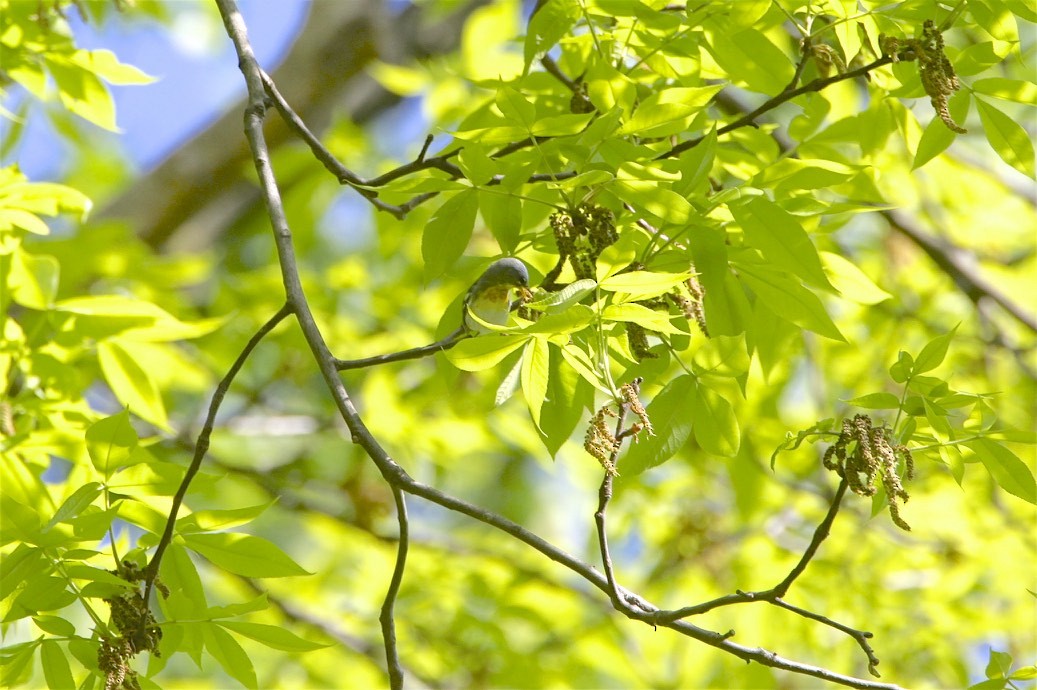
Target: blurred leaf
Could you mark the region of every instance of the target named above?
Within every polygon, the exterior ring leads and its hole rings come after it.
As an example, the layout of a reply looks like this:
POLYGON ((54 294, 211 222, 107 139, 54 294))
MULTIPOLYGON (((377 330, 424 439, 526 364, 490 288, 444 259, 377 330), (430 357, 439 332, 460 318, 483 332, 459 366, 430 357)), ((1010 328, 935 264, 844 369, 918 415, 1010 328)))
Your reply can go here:
POLYGON ((733 457, 737 454, 740 444, 740 432, 738 422, 731 405, 725 398, 706 386, 700 384, 696 388, 692 406, 695 438, 698 444, 708 453, 725 457, 733 457))

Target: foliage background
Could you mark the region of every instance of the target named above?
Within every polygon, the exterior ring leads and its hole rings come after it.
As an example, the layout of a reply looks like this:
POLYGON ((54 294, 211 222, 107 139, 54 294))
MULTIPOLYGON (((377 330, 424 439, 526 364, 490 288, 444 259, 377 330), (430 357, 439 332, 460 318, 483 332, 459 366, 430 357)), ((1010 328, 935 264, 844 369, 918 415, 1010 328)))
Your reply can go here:
MULTIPOLYGON (((189 141, 153 172, 134 171, 106 134, 117 122, 105 85, 148 81, 130 67, 79 61, 56 13, 50 33, 31 34, 36 3, 5 2, 2 67, 19 107, 4 128, 4 365, 7 381, 3 477, 5 683, 61 687, 63 658, 77 684, 98 681, 92 628, 107 620, 103 571, 113 567, 110 537, 120 555, 154 545, 214 386, 253 332, 283 303, 281 276, 240 134, 240 106, 224 118, 231 133, 189 141), (45 119, 69 161, 55 187, 20 188, 11 167, 27 156, 17 120, 45 119), (112 444, 92 443, 86 429, 128 404, 140 444, 119 427, 125 455, 112 467, 112 444), (16 59, 44 53, 43 82, 16 59), (16 212, 46 217, 49 234, 16 212)), ((786 433, 856 411, 847 401, 873 392, 901 393, 886 373, 901 349, 916 354, 932 339, 958 328, 937 374, 956 390, 990 397, 951 416, 954 426, 1033 429, 1034 333, 984 298, 974 299, 877 213, 842 213, 803 220, 818 248, 850 259, 871 281, 824 302, 847 342, 818 336, 781 320, 753 316, 754 360, 722 338, 694 342, 684 359, 735 373, 707 379, 737 418, 737 453, 719 458, 693 434, 674 459, 644 474, 621 476, 610 512, 618 576, 624 585, 670 607, 773 584, 796 563, 836 481, 820 469, 820 448, 808 444, 767 464, 786 433)), ((196 538, 172 549, 162 577, 178 587, 161 657, 134 661, 143 685, 169 687, 335 687, 346 669, 355 688, 385 684, 377 617, 396 551, 392 496, 363 451, 351 444, 296 328, 281 326, 257 350, 225 401, 208 458, 188 497, 196 538), (225 529, 261 537, 288 553, 242 567, 249 548, 215 550, 211 538, 225 529), (272 624, 328 646, 312 645, 241 624, 272 624)), ((859 80, 843 82, 769 112, 760 129, 746 128, 720 139, 711 173, 720 186, 780 187, 780 136, 796 143, 800 156, 868 167, 862 174, 801 176, 785 185, 803 209, 841 197, 868 208, 890 205, 969 258, 996 287, 1024 306, 1034 284, 1033 150, 994 135, 992 107, 1033 137, 1034 13, 1019 2, 971 1, 947 36, 948 51, 966 87, 950 101, 951 113, 971 131, 940 152, 946 133, 907 64, 872 75, 893 97, 864 99, 859 80), (977 81, 1008 79, 1003 95, 972 93, 977 81)), ((909 687, 960 687, 984 678, 991 647, 1027 665, 1037 644, 1035 508, 987 472, 972 447, 951 446, 920 456, 904 514, 914 531, 904 534, 855 496, 789 600, 872 632, 884 679, 909 687)), ((587 584, 496 531, 418 500, 410 502, 414 544, 397 609, 401 656, 414 683, 451 687, 814 687, 812 680, 782 675, 622 618, 587 584)), ((464 373, 439 356, 342 375, 373 432, 414 477, 522 523, 586 562, 598 562, 592 518, 601 469, 581 448, 582 424, 551 460, 519 396, 494 407, 496 388, 509 367, 464 373)), ((423 31, 386 31, 408 8, 357 3, 347 10, 316 2, 314 25, 359 22, 349 11, 377 19, 336 54, 353 66, 310 95, 288 93, 324 74, 302 58, 275 79, 340 160, 365 175, 376 175, 416 156, 425 130, 436 133, 435 150, 505 81, 522 79, 526 7, 510 1, 474 7, 422 2, 416 25, 459 27, 458 46, 407 45, 423 31), (376 82, 387 89, 358 113, 347 97, 376 82)), ((274 157, 311 307, 338 357, 356 358, 423 344, 457 324, 459 297, 500 248, 500 233, 480 219, 463 258, 430 280, 421 238, 439 202, 424 204, 399 220, 359 202, 270 119, 274 157)), ((730 53, 723 24, 707 22, 693 60, 678 40, 655 52, 640 43, 673 30, 670 21, 645 10, 643 34, 630 30, 626 49, 647 54, 652 74, 629 88, 644 97, 657 74, 736 81, 733 97, 755 105, 787 83, 797 51, 780 6, 769 2, 740 2, 728 21, 759 31, 789 57, 788 65, 730 53)), ((737 640, 864 678, 867 660, 847 637, 769 606, 740 606, 715 610, 698 622, 715 630, 736 629, 737 640)), ((121 13, 102 3, 84 3, 92 24, 166 30, 185 9, 179 4, 144 3, 121 13)), ((907 2, 883 14, 907 34, 948 9, 934 2, 907 2)), ((518 233, 543 232, 549 211, 543 187, 525 189, 518 233)), ((522 91, 545 103, 568 102, 566 87, 542 73, 525 79, 522 91)), ((648 402, 681 367, 666 357, 640 367, 648 402)), ((679 131, 706 131, 729 104, 691 112, 679 131)), ((542 276, 553 264, 551 252, 528 249, 521 256, 542 276)), ((1005 445, 1033 469, 1034 453, 1017 433, 1005 445)), ((633 4, 588 3, 595 18, 633 4)), ((730 221, 722 207, 711 207, 712 221, 730 221)), ((855 3, 829 2, 833 17, 855 3)))

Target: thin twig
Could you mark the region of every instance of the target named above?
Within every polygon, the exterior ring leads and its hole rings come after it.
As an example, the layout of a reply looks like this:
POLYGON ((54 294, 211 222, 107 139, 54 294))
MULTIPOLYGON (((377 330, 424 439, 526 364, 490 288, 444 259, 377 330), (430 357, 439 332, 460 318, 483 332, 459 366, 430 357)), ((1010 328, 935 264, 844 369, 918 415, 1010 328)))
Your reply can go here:
POLYGON ((146 570, 144 601, 148 602, 163 555, 171 541, 178 513, 191 482, 199 470, 203 459, 208 449, 217 413, 232 382, 258 343, 292 311, 286 302, 249 340, 215 390, 211 399, 205 421, 197 439, 192 460, 173 499, 166 525, 146 570))
POLYGON ((434 343, 401 351, 352 360, 333 359, 336 369, 340 371, 364 368, 393 362, 416 359, 427 356, 450 349, 469 336, 463 329, 457 329, 446 337, 434 343))
POLYGON ((841 480, 825 517, 815 530, 811 541, 803 555, 787 576, 777 585, 767 590, 752 592, 740 591, 698 604, 669 611, 660 611, 655 618, 661 623, 704 613, 723 606, 758 601, 772 602, 776 599, 785 596, 794 581, 800 576, 816 553, 820 545, 830 533, 831 526, 839 509, 847 487, 847 481, 841 480))
MULTIPOLYGON (((603 567, 609 589, 609 594, 615 608, 623 612, 628 608, 628 604, 620 595, 616 581, 608 543, 606 527, 606 510, 613 493, 613 473, 606 469, 599 491, 599 500, 598 507, 594 515, 603 567)), ((619 409, 615 435, 618 439, 621 434, 627 411, 627 405, 623 404, 619 409)), ((610 456, 611 467, 615 467, 621 444, 617 442, 615 447, 610 456)))
MULTIPOLYGON (((832 84, 864 75, 879 67, 893 63, 893 57, 883 56, 868 64, 856 69, 824 78, 815 79, 799 87, 790 90, 786 89, 769 99, 752 111, 732 122, 716 130, 718 136, 746 126, 755 126, 755 118, 798 96, 806 93, 819 91, 832 84)), ((695 147, 705 139, 705 135, 679 143, 669 150, 658 155, 655 160, 665 159, 676 156, 695 147)))
POLYGON ((399 529, 399 538, 396 562, 390 584, 385 597, 379 618, 382 628, 390 686, 394 690, 402 690, 404 679, 403 669, 400 662, 395 630, 395 624, 393 612, 395 602, 398 596, 404 574, 409 544, 409 523, 404 494, 400 488, 393 486, 392 490, 396 506, 399 529))

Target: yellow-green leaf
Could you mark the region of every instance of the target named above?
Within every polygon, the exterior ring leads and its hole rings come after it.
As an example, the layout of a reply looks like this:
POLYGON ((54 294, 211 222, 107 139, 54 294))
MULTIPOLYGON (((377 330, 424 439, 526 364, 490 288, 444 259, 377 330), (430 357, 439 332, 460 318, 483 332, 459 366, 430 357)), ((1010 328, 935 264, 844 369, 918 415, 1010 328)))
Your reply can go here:
POLYGON ((446 358, 459 369, 470 371, 479 371, 493 367, 514 351, 526 343, 528 337, 509 335, 487 335, 463 340, 445 353, 446 358))
POLYGON ((523 353, 521 369, 521 384, 524 397, 535 425, 540 428, 540 413, 547 392, 550 361, 550 352, 547 339, 543 337, 534 337, 527 342, 523 353))

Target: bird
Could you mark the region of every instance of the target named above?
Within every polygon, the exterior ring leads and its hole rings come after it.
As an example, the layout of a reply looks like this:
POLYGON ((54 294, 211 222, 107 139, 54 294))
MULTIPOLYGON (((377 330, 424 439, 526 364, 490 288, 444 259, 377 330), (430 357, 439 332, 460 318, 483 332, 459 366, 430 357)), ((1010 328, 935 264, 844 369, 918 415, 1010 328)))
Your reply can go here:
POLYGON ((487 334, 491 330, 471 317, 474 315, 485 323, 504 326, 507 322, 512 305, 511 294, 513 289, 525 290, 528 288, 529 276, 527 267, 521 260, 507 256, 492 263, 472 285, 465 296, 463 307, 463 327, 471 334, 487 334))

